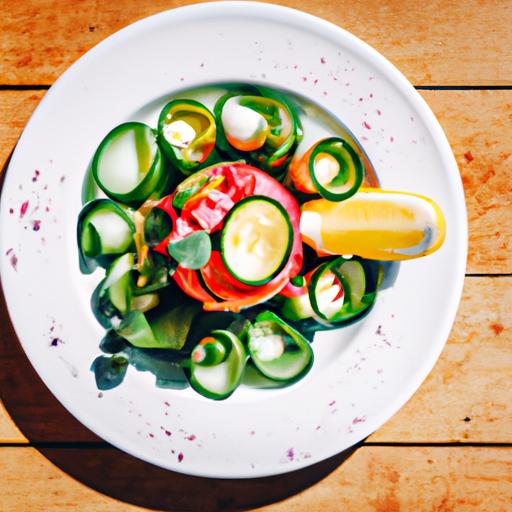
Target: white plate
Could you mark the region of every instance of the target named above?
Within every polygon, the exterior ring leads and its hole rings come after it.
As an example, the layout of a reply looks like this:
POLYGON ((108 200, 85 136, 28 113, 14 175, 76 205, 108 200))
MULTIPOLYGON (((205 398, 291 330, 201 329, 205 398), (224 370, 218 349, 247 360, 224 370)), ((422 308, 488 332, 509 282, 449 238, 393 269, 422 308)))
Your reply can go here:
POLYGON ((164 12, 131 25, 105 40, 75 63, 47 93, 25 129, 12 158, 3 189, 0 213, 1 276, 10 314, 23 348, 46 385, 73 415, 105 440, 133 455, 166 468, 190 474, 215 477, 254 477, 288 472, 322 460, 349 447, 377 429, 409 399, 431 369, 443 347, 455 315, 462 288, 467 246, 466 214, 460 177, 450 147, 434 115, 406 79, 383 57, 360 40, 332 24, 293 10, 266 4, 230 2, 202 4, 164 12), (99 395, 89 368, 98 351, 102 331, 90 311, 88 289, 98 276, 82 276, 78 269, 75 233, 83 175, 92 154, 105 133, 156 100, 160 101, 179 88, 221 81, 262 82, 283 87, 308 97, 339 116, 360 139, 376 167, 384 188, 425 193, 439 203, 447 219, 447 239, 440 251, 424 259, 403 263, 394 286, 382 292, 370 316, 353 326, 319 336, 314 345, 316 364, 308 376, 292 387, 279 390, 238 389, 230 399, 221 403, 208 401, 191 391, 168 391, 156 388, 152 377, 129 368, 125 382, 114 390, 99 395), (19 212, 26 200, 29 204, 23 217, 19 212))

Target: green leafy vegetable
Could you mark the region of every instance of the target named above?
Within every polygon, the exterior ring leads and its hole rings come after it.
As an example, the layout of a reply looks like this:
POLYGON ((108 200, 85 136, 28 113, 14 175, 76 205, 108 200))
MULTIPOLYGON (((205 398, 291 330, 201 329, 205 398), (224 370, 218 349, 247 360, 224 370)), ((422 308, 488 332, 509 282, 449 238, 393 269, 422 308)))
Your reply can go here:
POLYGON ((211 255, 212 247, 211 241, 209 235, 204 231, 198 231, 193 233, 181 240, 169 242, 168 253, 184 268, 194 270, 199 269, 208 263, 211 255))
POLYGON ((199 303, 189 303, 169 309, 161 305, 147 313, 143 313, 140 311, 132 311, 125 316, 116 331, 120 336, 128 341, 134 346, 141 348, 160 348, 176 350, 181 350, 185 343, 193 320, 200 308, 199 303))
POLYGON ((124 378, 127 370, 128 360, 122 356, 114 355, 110 357, 104 356, 98 356, 94 361, 91 368, 95 375, 96 384, 98 389, 103 390, 110 390, 120 385, 124 378))

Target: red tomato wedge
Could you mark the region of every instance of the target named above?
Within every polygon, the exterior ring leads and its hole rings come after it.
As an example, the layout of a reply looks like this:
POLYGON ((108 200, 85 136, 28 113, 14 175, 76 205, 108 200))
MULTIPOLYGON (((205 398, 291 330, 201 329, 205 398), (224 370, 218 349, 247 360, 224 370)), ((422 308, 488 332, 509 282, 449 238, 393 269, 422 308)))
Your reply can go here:
MULTIPOLYGON (((201 188, 196 192, 197 198, 191 197, 189 206, 196 205, 200 210, 203 219, 211 218, 205 210, 209 209, 216 214, 212 230, 220 229, 218 218, 219 207, 227 213, 230 202, 225 199, 230 198, 233 204, 249 195, 262 195, 278 201, 288 213, 294 234, 292 250, 288 261, 282 270, 269 282, 260 286, 252 286, 241 283, 227 270, 218 251, 213 251, 210 261, 200 272, 206 287, 202 285, 196 272, 178 267, 174 275, 176 282, 184 292, 202 302, 205 310, 216 311, 235 311, 258 304, 278 294, 301 269, 302 261, 302 243, 299 229, 300 209, 294 197, 276 180, 263 171, 241 162, 216 165, 198 172, 209 177, 225 176, 225 180, 220 180, 214 192, 200 196, 201 188), (215 201, 216 196, 223 201, 219 206, 215 201), (213 298, 210 293, 224 300, 218 301, 213 298)), ((155 249, 165 255, 170 240, 177 240, 196 230, 206 229, 194 220, 198 218, 190 208, 185 209, 185 217, 175 217, 176 213, 172 207, 172 196, 161 201, 159 206, 168 212, 175 221, 174 228, 167 238, 155 249)), ((187 188, 187 179, 177 189, 182 191, 187 188)), ((192 176, 197 181, 197 175, 192 176)))

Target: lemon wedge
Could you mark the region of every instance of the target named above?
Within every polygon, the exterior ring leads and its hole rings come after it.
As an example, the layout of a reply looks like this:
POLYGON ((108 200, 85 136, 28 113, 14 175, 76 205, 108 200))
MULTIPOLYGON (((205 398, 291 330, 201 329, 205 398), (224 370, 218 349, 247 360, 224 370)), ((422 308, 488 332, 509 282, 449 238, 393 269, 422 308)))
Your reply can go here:
POLYGON ((427 197, 416 194, 367 188, 361 188, 355 195, 344 201, 332 202, 325 199, 312 200, 302 205, 301 212, 300 229, 303 241, 321 253, 345 255, 356 255, 369 259, 398 261, 425 256, 437 250, 444 242, 446 227, 442 211, 436 203, 427 197))

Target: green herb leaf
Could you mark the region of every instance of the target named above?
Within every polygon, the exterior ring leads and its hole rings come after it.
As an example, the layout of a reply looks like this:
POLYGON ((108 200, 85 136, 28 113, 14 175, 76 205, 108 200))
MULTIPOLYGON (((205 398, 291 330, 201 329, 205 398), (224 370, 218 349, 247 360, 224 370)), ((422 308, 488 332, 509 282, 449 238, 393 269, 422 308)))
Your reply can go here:
POLYGON ((125 340, 118 335, 114 330, 109 330, 105 335, 100 342, 99 347, 102 352, 110 354, 115 354, 121 352, 128 346, 125 340))
POLYGON ((171 241, 168 246, 168 253, 184 268, 194 270, 199 269, 208 263, 211 255, 212 247, 211 241, 209 235, 204 231, 196 231, 180 241, 171 241))
POLYGON ((196 194, 199 190, 208 180, 208 175, 201 175, 192 183, 190 187, 183 190, 178 190, 173 199, 172 203, 174 207, 178 209, 182 209, 186 201, 191 197, 196 194))
POLYGON ((102 356, 97 357, 92 364, 91 369, 94 372, 97 388, 101 390, 108 390, 116 387, 121 384, 126 374, 128 363, 127 359, 121 356, 114 355, 110 357, 102 356))
POLYGON ((120 336, 130 342, 133 346, 141 348, 155 348, 176 350, 180 350, 185 343, 193 320, 201 305, 194 303, 180 305, 171 309, 166 308, 165 304, 161 304, 156 308, 145 314, 140 311, 132 311, 125 316, 120 325, 116 330, 120 336))
POLYGON ((172 389, 186 389, 189 385, 179 359, 173 351, 154 349, 142 349, 135 347, 128 346, 122 353, 128 360, 129 364, 139 371, 147 371, 153 374, 156 378, 156 386, 161 388, 172 389))

